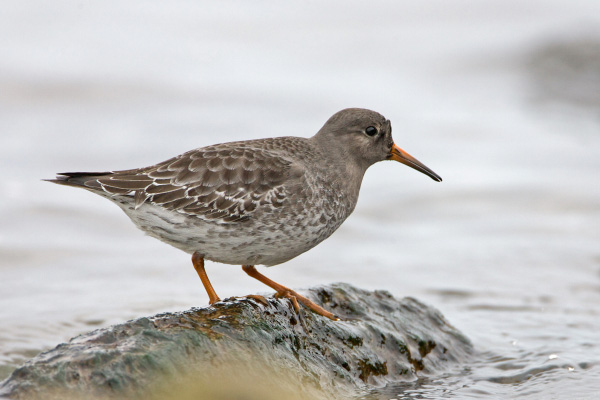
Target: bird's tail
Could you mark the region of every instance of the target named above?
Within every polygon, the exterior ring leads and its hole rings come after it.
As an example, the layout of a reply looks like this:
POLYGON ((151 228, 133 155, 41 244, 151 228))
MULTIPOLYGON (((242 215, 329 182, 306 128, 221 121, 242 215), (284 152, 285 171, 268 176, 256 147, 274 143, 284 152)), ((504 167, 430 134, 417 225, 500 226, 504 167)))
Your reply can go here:
POLYGON ((101 189, 100 185, 96 179, 113 174, 110 172, 64 172, 62 173, 57 173, 56 179, 43 179, 46 181, 58 184, 69 186, 80 187, 90 189, 101 189))

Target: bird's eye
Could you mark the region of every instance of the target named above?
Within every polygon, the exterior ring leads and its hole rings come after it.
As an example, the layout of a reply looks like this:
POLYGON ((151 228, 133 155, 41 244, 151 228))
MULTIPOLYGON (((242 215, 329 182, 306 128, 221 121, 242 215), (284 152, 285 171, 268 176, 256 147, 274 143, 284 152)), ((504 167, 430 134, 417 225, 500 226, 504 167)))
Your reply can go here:
POLYGON ((370 136, 372 136, 376 135, 378 131, 377 128, 373 127, 374 126, 370 126, 365 129, 365 133, 370 136))

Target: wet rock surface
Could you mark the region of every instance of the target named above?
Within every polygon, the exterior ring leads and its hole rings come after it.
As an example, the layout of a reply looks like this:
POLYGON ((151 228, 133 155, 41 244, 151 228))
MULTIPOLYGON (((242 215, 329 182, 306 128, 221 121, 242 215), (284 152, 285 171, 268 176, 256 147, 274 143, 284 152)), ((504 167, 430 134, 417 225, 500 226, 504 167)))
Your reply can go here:
MULTIPOLYGON (((215 384, 221 388, 236 390, 236 385, 245 380, 265 388, 276 386, 277 390, 267 390, 274 395, 279 390, 295 394, 299 398, 317 398, 354 397, 373 388, 439 374, 468 359, 473 350, 469 340, 447 322, 438 311, 412 298, 397 299, 383 291, 365 291, 346 284, 336 284, 304 291, 310 298, 341 317, 342 321, 332 321, 303 309, 298 314, 287 299, 266 298, 266 302, 250 298, 229 299, 207 308, 196 308, 182 312, 161 314, 86 333, 37 356, 13 372, 11 376, 0 384, 0 394, 9 398, 92 397, 110 398, 127 397, 148 397, 148 393, 169 397, 181 389, 186 377, 192 377, 198 390, 207 393, 207 385, 215 384)), ((256 398, 266 398, 264 394, 258 394, 256 398)))

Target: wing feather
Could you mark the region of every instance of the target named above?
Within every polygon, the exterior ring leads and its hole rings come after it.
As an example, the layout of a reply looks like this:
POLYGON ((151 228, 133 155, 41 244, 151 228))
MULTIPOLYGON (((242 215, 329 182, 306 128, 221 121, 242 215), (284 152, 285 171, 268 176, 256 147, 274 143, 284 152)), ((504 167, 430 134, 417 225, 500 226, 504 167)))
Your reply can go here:
POLYGON ((194 150, 153 166, 136 170, 118 171, 94 179, 92 184, 101 187, 105 192, 116 195, 134 195, 136 208, 148 203, 206 220, 222 223, 236 223, 250 219, 261 208, 275 209, 282 206, 288 199, 286 183, 291 178, 299 178, 298 169, 290 159, 269 148, 254 145, 255 141, 222 144, 194 150))

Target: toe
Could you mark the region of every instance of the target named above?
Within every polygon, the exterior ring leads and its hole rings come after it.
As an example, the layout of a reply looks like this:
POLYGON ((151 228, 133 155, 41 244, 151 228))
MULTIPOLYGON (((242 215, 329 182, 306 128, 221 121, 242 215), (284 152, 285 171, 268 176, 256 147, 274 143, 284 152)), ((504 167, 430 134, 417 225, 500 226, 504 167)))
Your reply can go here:
POLYGON ((269 304, 265 297, 260 295, 247 295, 246 298, 250 298, 255 300, 266 306, 270 305, 269 304))

